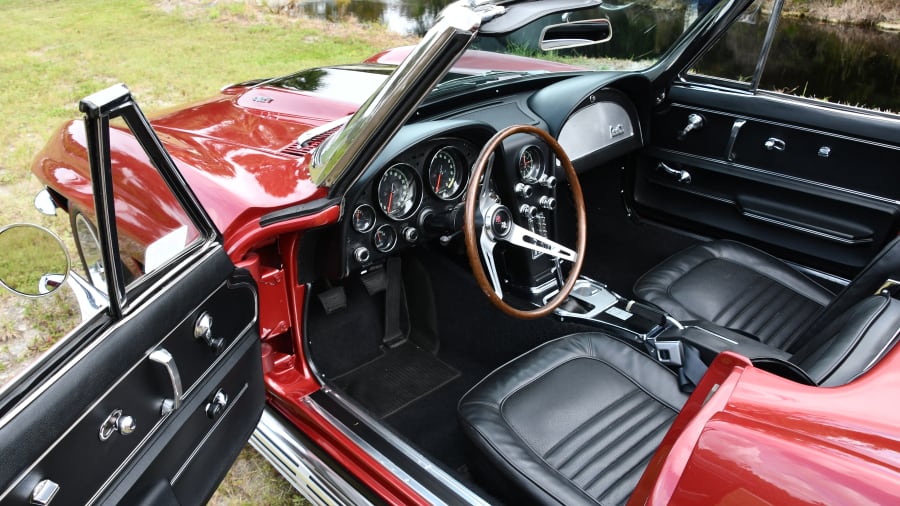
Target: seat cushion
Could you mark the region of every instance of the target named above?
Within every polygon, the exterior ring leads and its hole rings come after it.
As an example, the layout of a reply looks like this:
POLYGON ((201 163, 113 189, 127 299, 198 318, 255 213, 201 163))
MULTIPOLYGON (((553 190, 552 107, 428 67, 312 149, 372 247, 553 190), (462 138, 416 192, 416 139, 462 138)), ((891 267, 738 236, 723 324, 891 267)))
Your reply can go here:
POLYGON ((833 298, 833 294, 780 260, 754 248, 733 241, 721 240, 698 245, 674 255, 642 276, 635 285, 634 292, 637 297, 656 306, 682 321, 705 320, 755 337, 764 343, 785 350, 795 341, 798 335, 833 298))
POLYGON ((622 342, 601 333, 581 333, 552 341, 523 355, 490 374, 463 397, 458 407, 462 428, 488 467, 498 470, 524 496, 518 499, 545 504, 620 504, 627 500, 660 442, 688 397, 678 389, 677 375, 645 354, 622 342))

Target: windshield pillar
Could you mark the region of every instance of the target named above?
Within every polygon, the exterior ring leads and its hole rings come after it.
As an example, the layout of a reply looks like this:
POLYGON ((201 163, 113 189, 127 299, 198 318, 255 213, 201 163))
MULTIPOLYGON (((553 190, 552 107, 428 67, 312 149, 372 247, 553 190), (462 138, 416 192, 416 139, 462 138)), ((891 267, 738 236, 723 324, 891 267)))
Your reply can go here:
POLYGON ((342 190, 335 186, 353 165, 373 159, 387 142, 408 119, 431 89, 437 84, 472 41, 482 23, 506 12, 503 7, 484 2, 470 1, 461 1, 450 5, 441 12, 435 25, 426 34, 421 41, 393 73, 357 111, 342 130, 321 147, 310 167, 311 177, 316 184, 332 187, 332 195, 342 190))

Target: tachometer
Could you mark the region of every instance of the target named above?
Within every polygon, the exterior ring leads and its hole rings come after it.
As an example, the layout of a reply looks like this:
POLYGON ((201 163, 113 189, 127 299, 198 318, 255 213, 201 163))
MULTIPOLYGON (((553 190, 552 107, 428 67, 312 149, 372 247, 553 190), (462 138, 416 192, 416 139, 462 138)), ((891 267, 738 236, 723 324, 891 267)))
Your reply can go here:
POLYGON ((464 185, 468 172, 464 156, 459 150, 453 147, 444 147, 436 152, 430 162, 428 170, 428 180, 431 189, 438 198, 445 200, 449 200, 457 196, 464 185))
POLYGON ((527 183, 535 183, 540 179, 544 172, 544 167, 543 154, 537 146, 531 145, 523 149, 519 155, 518 164, 518 168, 521 179, 527 183))
POLYGON ((413 168, 403 163, 390 166, 382 175, 377 188, 377 196, 380 207, 388 217, 398 220, 408 217, 415 209, 419 196, 418 181, 413 168))

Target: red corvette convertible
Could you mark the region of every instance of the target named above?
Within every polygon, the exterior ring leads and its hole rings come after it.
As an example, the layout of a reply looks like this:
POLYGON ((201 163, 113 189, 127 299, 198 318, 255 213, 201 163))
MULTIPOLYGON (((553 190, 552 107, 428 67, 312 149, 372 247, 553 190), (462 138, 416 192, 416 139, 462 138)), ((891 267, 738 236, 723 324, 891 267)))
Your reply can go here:
MULTIPOLYGON (((147 119, 125 85, 111 87, 81 100, 82 119, 63 125, 36 158, 32 170, 46 187, 35 202, 43 212, 68 215, 83 273, 37 272, 39 291, 10 280, 10 265, 0 265, 2 284, 24 293, 71 287, 86 319, 38 363, 0 391, 0 504, 193 504, 206 502, 247 440, 314 504, 895 504, 900 502, 900 408, 890 401, 900 389, 900 292, 900 119, 894 114, 764 90, 783 1, 719 0, 651 0, 617 4, 589 0, 461 1, 446 8, 418 46, 387 51, 359 64, 314 69, 229 86, 213 98, 147 119), (710 56, 749 43, 759 47, 747 73, 709 64, 710 56)), ((0 249, 13 251, 28 228, 10 227, 0 232, 0 249)))

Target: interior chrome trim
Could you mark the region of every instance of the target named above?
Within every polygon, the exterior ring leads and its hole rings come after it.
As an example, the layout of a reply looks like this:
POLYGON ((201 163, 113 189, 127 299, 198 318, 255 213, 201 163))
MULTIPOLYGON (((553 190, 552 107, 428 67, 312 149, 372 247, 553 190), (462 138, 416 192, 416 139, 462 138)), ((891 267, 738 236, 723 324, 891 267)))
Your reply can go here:
POLYGON ((762 222, 801 233, 807 235, 846 245, 870 244, 875 241, 871 236, 856 239, 844 237, 835 234, 822 231, 760 214, 745 209, 740 212, 742 216, 749 219, 762 222))
POLYGON ((203 451, 206 444, 224 422, 229 419, 228 416, 249 388, 249 383, 244 383, 239 391, 235 394, 233 399, 225 408, 225 410, 219 418, 215 420, 213 424, 206 432, 201 440, 177 470, 171 480, 171 484, 174 485, 178 483, 184 473, 198 455, 203 451))
POLYGON ((278 413, 267 405, 264 410, 260 421, 249 442, 294 488, 310 502, 318 506, 347 505, 358 505, 363 506, 372 504, 345 479, 308 448, 294 435, 298 430, 285 422, 278 413))
MULTIPOLYGON (((870 146, 900 151, 900 146, 890 144, 886 142, 881 142, 818 129, 745 115, 678 102, 674 102, 671 107, 706 112, 712 114, 724 114, 737 119, 742 119, 770 126, 779 127, 836 139, 865 144, 870 146)), ((796 100, 803 97, 786 96, 782 97, 777 95, 773 92, 760 91, 759 99, 789 105, 797 105, 796 100)), ((863 117, 870 121, 866 109, 860 111, 852 110, 839 110, 850 116, 857 117, 863 117)), ((800 103, 799 106, 810 109, 821 110, 817 103, 800 103)), ((734 90, 725 91, 725 90, 716 89, 709 92, 714 93, 734 95, 734 90)), ((894 124, 898 123, 895 118, 883 118, 894 124)), ((741 93, 740 96, 748 97, 747 93, 741 93)))
POLYGON ((703 327, 694 325, 691 325, 686 328, 695 329, 701 331, 705 333, 713 336, 719 339, 727 342, 736 346, 739 344, 737 341, 730 339, 708 329, 703 327))
POLYGON ((828 283, 843 287, 847 286, 850 282, 850 280, 840 277, 818 270, 799 264, 782 259, 786 263, 795 269, 803 273, 809 277, 820 279, 828 283))
POLYGON ((734 161, 735 157, 734 148, 738 135, 741 129, 747 122, 747 120, 738 118, 734 120, 729 137, 728 143, 726 149, 726 158, 730 161, 734 161))
MULTIPOLYGON (((323 385, 322 392, 327 395, 387 441, 402 454, 420 466, 426 472, 442 483, 467 504, 482 506, 490 506, 488 502, 442 469, 397 436, 391 430, 359 408, 351 400, 344 398, 342 394, 323 385)), ((301 401, 327 420, 386 469, 399 478, 430 503, 434 505, 446 505, 445 501, 438 497, 355 433, 312 399, 306 397, 301 401)))
POLYGON ((149 361, 162 365, 165 369, 172 385, 173 395, 172 399, 165 398, 162 402, 160 412, 162 417, 180 408, 183 396, 183 387, 179 371, 174 359, 170 352, 164 348, 160 347, 153 351, 148 357, 149 361))
POLYGON ((665 156, 675 156, 687 160, 706 162, 707 166, 698 168, 706 170, 717 170, 709 168, 710 165, 751 172, 778 179, 801 183, 820 188, 893 205, 900 206, 900 200, 893 199, 846 188, 827 184, 807 179, 745 165, 737 163, 664 148, 652 148, 647 150, 648 155, 656 157, 665 156))

